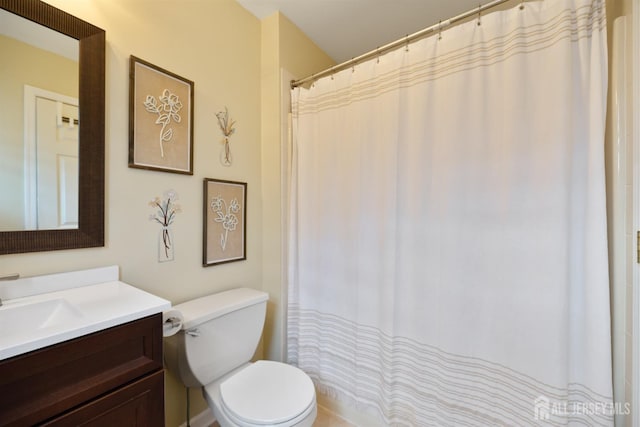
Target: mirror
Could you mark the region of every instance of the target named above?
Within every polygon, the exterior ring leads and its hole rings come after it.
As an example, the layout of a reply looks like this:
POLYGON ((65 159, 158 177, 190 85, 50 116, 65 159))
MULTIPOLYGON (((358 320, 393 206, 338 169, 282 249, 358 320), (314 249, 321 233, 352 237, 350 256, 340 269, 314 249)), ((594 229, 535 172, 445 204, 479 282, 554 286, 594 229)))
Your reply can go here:
MULTIPOLYGON (((15 28, 29 28, 0 36, 0 47, 7 51, 2 54, 6 61, 33 60, 34 56, 12 53, 11 46, 22 45, 50 56, 35 60, 45 63, 46 67, 13 63, 3 69, 0 75, 0 89, 6 81, 6 69, 38 71, 40 75, 25 79, 19 85, 20 104, 17 109, 14 101, 2 105, 2 112, 20 111, 18 120, 0 122, 0 153, 2 195, 0 199, 0 254, 104 246, 104 148, 105 34, 103 30, 39 0, 0 0, 2 32, 9 26, 6 22, 20 21, 15 28), (53 145, 59 150, 61 140, 65 145, 64 151, 50 153, 41 142, 45 134, 54 139, 53 145), (36 35, 41 31, 46 32, 44 38, 51 44, 45 47, 24 38, 36 35), (44 116, 47 111, 46 126, 41 125, 39 117, 44 116), (54 64, 62 64, 60 72, 53 72, 54 64), (12 199, 7 198, 11 191, 20 194, 12 199), (46 219, 46 214, 55 213, 55 220, 46 219), (55 186, 45 189, 42 185, 55 182, 55 186), (58 79, 51 83, 53 75, 63 75, 58 79), (50 157, 49 167, 42 160, 50 157), (34 112, 33 119, 29 119, 30 110, 34 112), (45 175, 55 168, 54 175, 45 175), (37 138, 38 144, 29 143, 37 138)), ((23 75, 27 71, 16 71, 23 75)))
POLYGON ((78 40, 67 36, 7 11, 0 9, 0 52, 4 58, 12 58, 0 67, 0 103, 3 112, 0 116, 0 183, 11 183, 3 186, 0 192, 0 231, 12 231, 67 228, 77 228, 78 172, 78 78, 78 40))

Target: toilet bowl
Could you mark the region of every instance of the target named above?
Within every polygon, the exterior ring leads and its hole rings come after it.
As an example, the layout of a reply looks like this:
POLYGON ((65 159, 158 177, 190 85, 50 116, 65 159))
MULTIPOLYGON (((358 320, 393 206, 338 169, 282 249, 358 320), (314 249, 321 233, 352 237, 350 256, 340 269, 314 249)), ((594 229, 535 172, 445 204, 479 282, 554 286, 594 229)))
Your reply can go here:
POLYGON ((181 330, 175 335, 165 338, 165 361, 170 371, 174 372, 187 387, 202 387, 203 395, 221 427, 251 427, 266 426, 289 427, 311 427, 317 415, 316 393, 313 383, 307 374, 299 368, 280 362, 262 360, 251 362, 263 330, 268 294, 245 287, 203 297, 177 305, 173 309, 179 311, 184 319, 181 330))
POLYGON ((292 366, 277 362, 267 361, 258 361, 241 368, 232 374, 204 387, 204 395, 216 418, 221 425, 249 427, 261 426, 296 427, 312 426, 317 414, 317 407, 313 383, 304 372, 292 366))

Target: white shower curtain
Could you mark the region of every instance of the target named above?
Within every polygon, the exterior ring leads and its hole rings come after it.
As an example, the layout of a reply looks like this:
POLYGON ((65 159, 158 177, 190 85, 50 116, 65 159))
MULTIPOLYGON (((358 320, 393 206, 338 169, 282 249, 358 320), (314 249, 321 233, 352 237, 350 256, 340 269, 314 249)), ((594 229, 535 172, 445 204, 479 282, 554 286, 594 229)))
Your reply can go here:
POLYGON ((606 24, 603 0, 548 0, 482 16, 480 25, 474 20, 316 82, 310 89, 295 88, 292 92, 294 138, 289 253, 288 360, 309 373, 320 390, 377 418, 385 425, 440 426, 559 425, 612 425, 612 386, 603 146, 607 80, 606 24))

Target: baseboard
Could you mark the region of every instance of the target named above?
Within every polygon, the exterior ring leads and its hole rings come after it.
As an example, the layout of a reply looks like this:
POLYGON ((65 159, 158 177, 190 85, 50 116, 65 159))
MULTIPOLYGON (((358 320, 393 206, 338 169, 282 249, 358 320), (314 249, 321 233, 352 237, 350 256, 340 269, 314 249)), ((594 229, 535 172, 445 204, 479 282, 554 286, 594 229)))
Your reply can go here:
MULTIPOLYGON (((216 420, 211 410, 208 408, 203 411, 190 419, 190 427, 208 427, 212 425, 216 420)), ((181 423, 180 427, 188 427, 186 422, 182 424, 181 423)))

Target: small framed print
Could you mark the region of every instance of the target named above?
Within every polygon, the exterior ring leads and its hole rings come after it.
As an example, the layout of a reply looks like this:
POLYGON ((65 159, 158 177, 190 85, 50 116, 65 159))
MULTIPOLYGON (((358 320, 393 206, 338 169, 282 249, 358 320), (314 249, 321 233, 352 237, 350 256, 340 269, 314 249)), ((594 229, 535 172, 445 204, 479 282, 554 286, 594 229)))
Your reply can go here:
POLYGON ((203 267, 238 261, 246 259, 246 211, 247 183, 204 178, 204 201, 203 252, 203 267))
POLYGON ((194 82, 179 76, 134 56, 130 56, 129 139, 129 167, 193 175, 193 124, 194 82))

